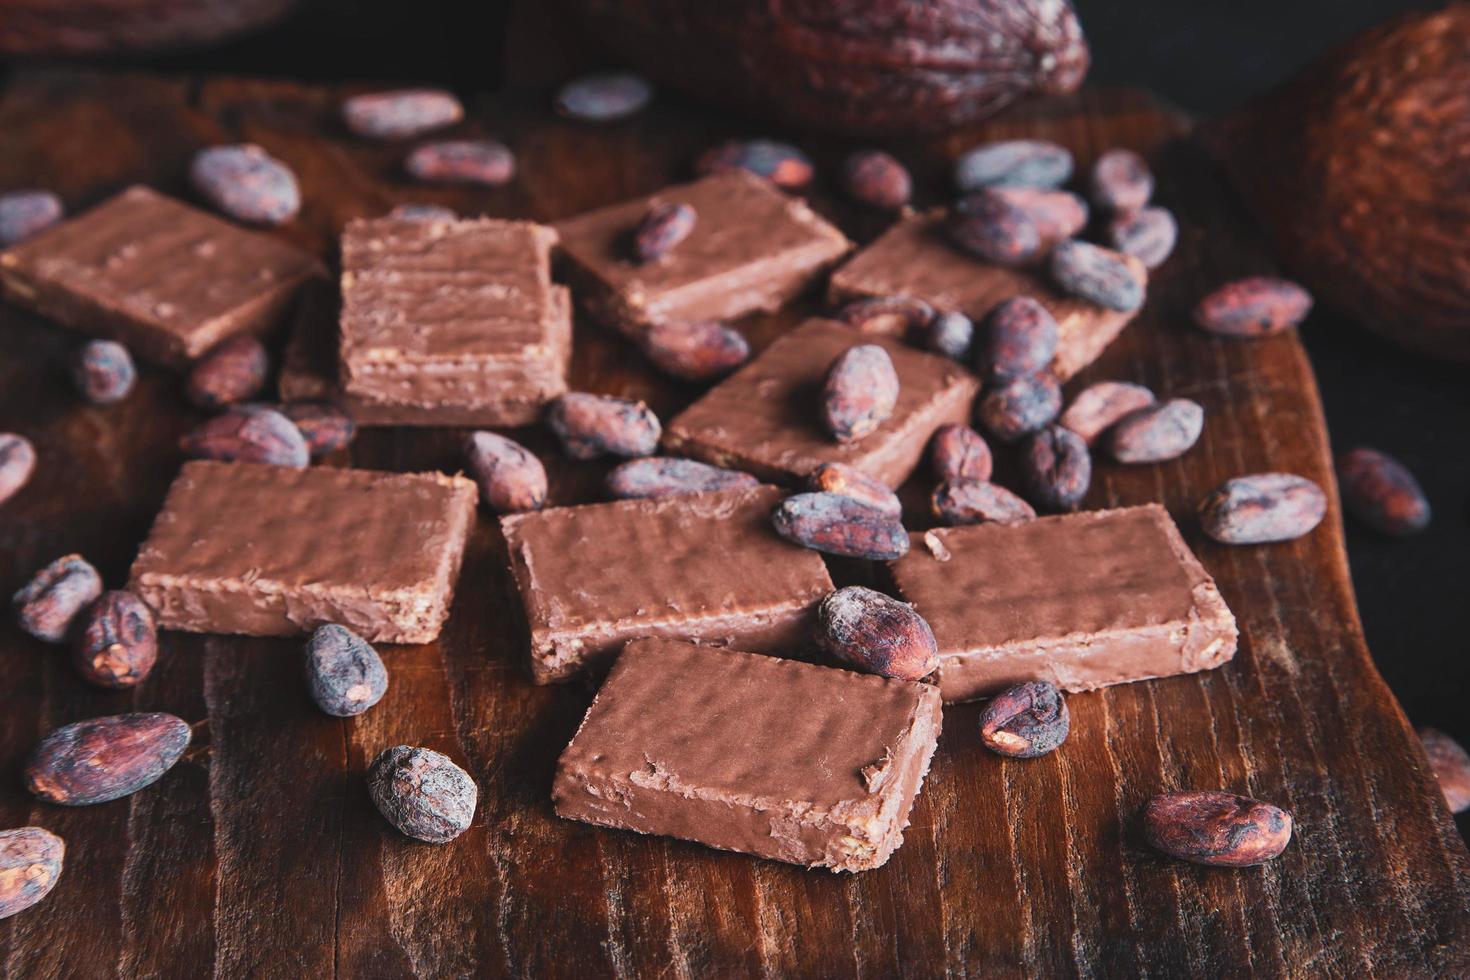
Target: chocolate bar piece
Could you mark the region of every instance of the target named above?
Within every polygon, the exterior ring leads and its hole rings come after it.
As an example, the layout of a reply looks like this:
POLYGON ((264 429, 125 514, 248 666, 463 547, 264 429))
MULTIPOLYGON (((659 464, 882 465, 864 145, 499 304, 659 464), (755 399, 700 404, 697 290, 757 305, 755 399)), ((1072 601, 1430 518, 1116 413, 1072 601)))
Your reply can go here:
POLYGON ((997 304, 1016 295, 1031 295, 1051 312, 1059 326, 1059 344, 1050 369, 1061 380, 1069 379, 1097 358, 1135 315, 1114 311, 1056 291, 1038 270, 1005 268, 988 264, 959 250, 945 238, 943 212, 935 211, 902 219, 835 272, 829 283, 829 300, 834 306, 856 299, 883 296, 907 296, 923 300, 938 310, 962 312, 978 322, 997 304))
POLYGON ((0 253, 0 287, 10 301, 86 334, 119 340, 141 357, 181 367, 234 334, 263 332, 274 325, 302 282, 324 273, 314 257, 267 235, 246 230, 142 186, 134 186, 94 208, 0 253))
POLYGON ((550 228, 530 223, 489 219, 419 220, 388 217, 350 221, 342 236, 342 303, 339 334, 340 380, 348 411, 362 424, 443 425, 522 425, 536 420, 545 404, 566 391, 566 371, 571 349, 571 309, 567 290, 550 282, 550 250, 557 236, 550 228))
POLYGON ((861 334, 836 321, 809 320, 776 341, 750 363, 717 385, 667 425, 663 444, 671 452, 726 467, 748 471, 764 479, 789 483, 802 479, 823 463, 840 462, 856 466, 896 488, 916 466, 932 433, 945 423, 966 422, 980 382, 969 371, 947 358, 919 351, 893 338, 861 334), (823 424, 821 410, 822 384, 833 359, 852 346, 871 343, 886 348, 900 380, 898 401, 892 416, 869 435, 847 443, 837 442, 823 424))
POLYGON ((712 651, 682 642, 648 638, 628 643, 558 765, 552 799, 560 816, 601 825, 687 839, 718 848, 834 871, 862 871, 882 866, 898 846, 933 753, 941 721, 940 697, 932 686, 740 652, 712 651))
POLYGON ((756 488, 660 499, 638 499, 509 515, 500 519, 530 632, 531 674, 538 684, 568 679, 586 665, 606 660, 631 637, 661 636, 774 653, 807 645, 816 603, 834 587, 819 555, 782 540, 771 527, 770 514, 782 495, 773 487, 756 488))
POLYGON ((579 299, 603 325, 636 338, 651 324, 670 321, 731 320, 755 311, 775 311, 803 290, 818 275, 852 247, 843 234, 797 199, 788 196, 761 178, 736 170, 666 189, 648 197, 597 210, 556 224, 561 249, 579 299), (654 203, 685 203, 696 211, 694 229, 663 258, 643 264, 634 259, 631 243, 634 230, 654 203))
POLYGON ((447 615, 468 534, 473 525, 478 491, 470 479, 433 473, 401 474, 329 468, 296 468, 194 460, 185 465, 171 487, 161 511, 131 570, 131 588, 156 611, 160 627, 190 631, 266 635, 300 634, 327 623, 338 623, 372 641, 418 643, 435 640, 447 615))
POLYGON ((937 678, 946 702, 981 698, 1020 681, 1047 680, 1068 691, 1084 691, 1115 684, 1215 668, 1235 654, 1238 629, 1214 582, 1184 542, 1168 513, 1155 503, 1136 507, 1042 518, 1014 525, 986 524, 938 529, 913 536, 913 548, 890 566, 897 592, 925 618, 934 632, 941 658, 937 678))

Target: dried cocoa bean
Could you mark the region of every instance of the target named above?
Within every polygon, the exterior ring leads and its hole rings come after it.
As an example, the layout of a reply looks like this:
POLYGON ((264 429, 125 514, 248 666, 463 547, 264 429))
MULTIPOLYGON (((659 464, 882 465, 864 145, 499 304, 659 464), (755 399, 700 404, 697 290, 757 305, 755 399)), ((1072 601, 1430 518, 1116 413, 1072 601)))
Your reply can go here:
POLYGON ((548 423, 569 457, 579 460, 588 460, 607 455, 630 457, 646 456, 655 453, 662 429, 658 419, 643 402, 602 395, 572 392, 561 396, 552 403, 548 412, 548 423))
POLYGON ((1155 395, 1147 388, 1137 384, 1110 381, 1096 383, 1080 392, 1059 418, 1060 424, 1080 435, 1088 446, 1092 446, 1103 433, 1125 416, 1155 403, 1155 395))
POLYGON ((1132 256, 1081 241, 1072 240, 1058 244, 1051 253, 1050 272, 1053 280, 1063 291, 1108 309, 1123 312, 1132 312, 1142 306, 1146 294, 1147 272, 1142 263, 1132 256))
POLYGON ((997 187, 991 191, 1028 215, 1036 226, 1042 240, 1043 248, 1050 247, 1083 231, 1089 220, 1089 210, 1082 198, 1069 192, 1026 187, 997 187))
POLYGON ((1032 297, 1021 295, 1003 301, 990 310, 984 321, 984 342, 982 358, 976 369, 1001 382, 1038 373, 1048 366, 1055 354, 1059 339, 1058 324, 1048 309, 1032 297))
POLYGON ((645 354, 654 365, 667 374, 689 381, 704 381, 727 374, 747 361, 750 355, 749 344, 741 333, 718 321, 669 321, 653 325, 643 333, 640 344, 645 354))
POLYGON ((100 405, 113 404, 125 398, 131 391, 136 381, 136 370, 132 357, 122 344, 108 340, 93 340, 85 344, 77 351, 72 364, 72 377, 77 390, 90 403, 100 405))
POLYGON ((645 263, 654 262, 666 256, 693 231, 697 221, 697 215, 693 206, 680 202, 659 202, 651 205, 635 229, 633 236, 633 251, 638 262, 645 263))
POLYGON ((1004 266, 1020 266, 1036 258, 1042 251, 1042 234, 1030 215, 994 191, 983 190, 960 199, 951 211, 947 221, 947 230, 952 241, 964 251, 985 261, 1004 266))
POLYGON ((509 513, 541 509, 548 492, 548 479, 543 465, 537 456, 516 441, 492 432, 476 431, 468 436, 465 443, 466 467, 478 485, 482 502, 495 513, 509 513))
POLYGON ((1150 844, 1162 853, 1187 861, 1210 866, 1239 867, 1259 865, 1280 855, 1289 843, 1293 827, 1292 815, 1274 805, 1239 795, 1217 791, 1190 791, 1162 794, 1153 798, 1143 812, 1144 831, 1150 844))
POLYGON ((932 470, 936 478, 941 481, 958 481, 982 482, 990 480, 993 470, 993 455, 984 438, 971 427, 961 424, 946 424, 938 429, 931 441, 930 458, 932 470))
POLYGON ((926 328, 935 317, 934 310, 928 303, 915 298, 899 296, 865 298, 849 302, 834 313, 833 317, 860 332, 866 334, 902 337, 926 328))
POLYGON ((24 827, 0 832, 0 921, 38 904, 55 886, 63 869, 65 846, 60 837, 40 827, 24 827))
POLYGON ((1415 477, 1401 462, 1379 451, 1366 448, 1357 448, 1337 456, 1336 468, 1343 505, 1353 516, 1383 533, 1400 536, 1416 533, 1427 527, 1431 518, 1430 505, 1415 477))
POLYGON ((1447 805, 1452 813, 1460 813, 1470 810, 1470 756, 1462 746, 1447 734, 1435 728, 1418 728, 1418 735, 1428 756, 1431 768, 1439 784, 1447 805))
POLYGON ((986 430, 1002 442, 1011 443, 1051 423, 1058 415, 1061 405, 1061 393, 1059 383, 1049 374, 1043 373, 1015 378, 989 390, 977 404, 977 417, 986 430))
POLYGON ((838 462, 820 464, 807 479, 812 491, 833 493, 854 499, 894 519, 900 519, 902 512, 902 505, 897 495, 883 482, 854 466, 838 462))
POLYGON ((405 161, 405 169, 409 176, 420 181, 434 183, 479 185, 493 187, 504 185, 514 177, 516 170, 515 156, 504 144, 491 140, 459 140, 427 143, 414 150, 405 161))
POLYGON ((3 504, 16 494, 29 480, 35 469, 36 455, 33 446, 29 440, 17 434, 0 432, 0 504, 3 504))
POLYGON ((77 616, 102 593, 102 580, 96 569, 78 554, 70 554, 56 559, 36 573, 27 584, 14 594, 12 601, 21 629, 39 639, 52 642, 63 642, 67 637, 77 616))
POLYGON ((51 192, 38 190, 22 190, 0 194, 0 249, 12 246, 58 223, 64 215, 64 207, 59 197, 51 192))
POLYGON ((819 631, 817 644, 837 658, 865 672, 917 682, 932 673, 938 666, 937 644, 929 625, 910 605, 868 588, 851 586, 836 590, 825 597, 818 607, 819 631))
POLYGON ((344 627, 333 623, 316 628, 306 646, 305 671, 311 697, 322 711, 335 717, 348 717, 362 714, 381 700, 388 688, 388 674, 380 656, 368 642, 344 627))
POLYGON ((1204 417, 1203 407, 1190 399, 1172 399, 1134 411, 1111 427, 1106 438, 1110 454, 1118 461, 1124 463, 1151 463, 1177 458, 1193 446, 1202 432, 1204 417))
POLYGON ((582 122, 603 123, 618 121, 631 117, 644 109, 652 98, 653 89, 647 80, 636 74, 624 72, 611 72, 587 75, 572 80, 563 85, 557 94, 554 105, 556 112, 561 116, 582 122))
POLYGON ((399 745, 385 750, 373 762, 368 777, 371 798, 383 816, 403 834, 429 843, 445 843, 457 837, 470 826, 478 799, 478 789, 472 778, 445 755, 426 748, 399 745))
POLYGON ((1215 540, 1229 544, 1258 544, 1291 540, 1307 534, 1317 526, 1326 514, 1327 496, 1315 483, 1297 475, 1282 473, 1260 473, 1228 480, 1204 498, 1199 507, 1199 517, 1204 531, 1215 540))
POLYGON ((1093 203, 1103 210, 1128 213, 1137 211, 1148 203, 1154 188, 1154 179, 1146 161, 1138 153, 1122 148, 1116 148, 1103 153, 1095 163, 1090 174, 1089 188, 1093 203))
POLYGON ((464 116, 463 106, 452 93, 437 89, 406 89, 357 95, 346 99, 342 105, 342 116, 347 128, 355 134, 372 139, 391 140, 410 139, 459 122, 464 116))
POLYGON ((1172 252, 1178 240, 1178 225, 1171 211, 1159 206, 1149 206, 1138 210, 1114 215, 1107 224, 1107 240, 1115 250, 1138 258, 1150 270, 1162 264, 1172 252))
POLYGON ((839 177, 842 188, 855 202, 875 209, 890 210, 898 209, 908 203, 912 192, 912 180, 906 168, 890 154, 875 150, 854 152, 843 161, 839 177))
POLYGON ((955 165, 955 183, 963 194, 982 188, 995 186, 1055 188, 1065 183, 1073 172, 1073 161, 1070 152, 1058 144, 1037 140, 1012 140, 986 144, 973 148, 960 156, 955 165))
POLYGON ((212 205, 231 217, 244 222, 275 225, 290 221, 298 214, 301 204, 300 190, 294 173, 282 162, 272 157, 261 147, 251 144, 210 147, 196 154, 190 166, 190 180, 196 191, 212 205))
POLYGON ((980 716, 981 741, 992 751, 1011 758, 1035 758, 1049 753, 1059 747, 1067 738, 1070 724, 1069 713, 1063 694, 1054 684, 1046 681, 1029 681, 1012 686, 995 695, 984 708, 980 716))
POLYGON ((1035 519, 1037 514, 1029 503, 1005 488, 991 482, 959 479, 942 482, 935 489, 931 497, 931 505, 934 516, 942 523, 950 526, 983 523, 1016 524, 1035 519))
POLYGON ((25 767, 27 790, 40 799, 57 804, 79 806, 105 802, 130 795, 157 781, 179 760, 191 739, 190 727, 182 719, 165 713, 136 713, 97 718, 66 725, 51 732, 40 741, 25 767))
POLYGON ((823 391, 822 411, 826 426, 836 440, 843 443, 851 442, 870 434, 892 415, 899 395, 899 381, 888 352, 882 347, 870 344, 852 347, 836 358, 828 370, 823 391))
POLYGON ((181 440, 181 448, 187 457, 193 458, 276 465, 300 468, 308 465, 310 457, 307 443, 295 424, 278 411, 260 406, 236 406, 195 428, 181 440))
POLYGON ((1288 280, 1261 276, 1237 280, 1219 288, 1201 300, 1192 315, 1198 327, 1217 335, 1236 338, 1246 338, 1273 335, 1298 325, 1308 314, 1312 306, 1312 297, 1302 286, 1288 280))
POLYGON ((781 536, 799 545, 829 554, 873 560, 891 560, 902 556, 909 548, 909 536, 899 521, 861 502, 837 494, 816 492, 796 494, 783 500, 773 512, 773 525, 781 536))
POLYGON ((1023 474, 1031 499, 1038 505, 1049 510, 1062 511, 1075 509, 1081 502, 1089 489, 1092 472, 1091 456, 1085 442, 1072 431, 1058 425, 1050 425, 1032 435, 1025 443, 1021 459, 1023 474))
POLYGON ((736 169, 742 169, 769 180, 776 185, 788 189, 801 189, 811 182, 815 169, 811 160, 800 150, 789 144, 769 140, 759 139, 746 141, 730 141, 711 148, 702 155, 695 167, 700 176, 736 169))
POLYGON ((972 320, 961 312, 949 311, 934 316, 927 329, 925 339, 925 346, 932 351, 962 362, 968 362, 972 355, 975 328, 972 320))
POLYGON ((186 387, 186 395, 194 405, 211 410, 246 401, 254 397, 264 388, 269 372, 269 357, 262 343, 254 336, 239 336, 223 342, 202 356, 191 368, 186 387))
POLYGON ((346 448, 356 435, 356 426, 352 418, 336 406, 326 402, 311 401, 287 402, 276 409, 296 426, 306 443, 310 457, 317 459, 346 448))
POLYGON ((395 206, 388 212, 387 217, 398 220, 413 221, 454 221, 459 219, 458 213, 449 207, 430 203, 406 203, 395 206))
POLYGON ((659 498, 709 492, 753 488, 760 482, 752 475, 687 459, 668 457, 647 457, 620 464, 607 475, 606 483, 609 493, 617 499, 659 498))
POLYGON ((73 647, 73 662, 81 676, 92 684, 119 689, 133 687, 147 677, 156 662, 158 646, 155 618, 149 606, 130 591, 107 591, 81 615, 73 647))

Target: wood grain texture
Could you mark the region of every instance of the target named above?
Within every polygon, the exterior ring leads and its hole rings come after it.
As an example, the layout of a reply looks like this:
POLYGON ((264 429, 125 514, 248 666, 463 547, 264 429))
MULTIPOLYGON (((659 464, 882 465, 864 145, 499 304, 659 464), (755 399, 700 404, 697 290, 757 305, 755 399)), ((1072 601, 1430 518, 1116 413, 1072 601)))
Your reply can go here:
MULTIPOLYGON (((1332 487, 1324 422, 1309 366, 1293 335, 1249 344, 1212 340, 1186 326, 1192 300, 1223 279, 1272 267, 1236 204, 1184 139, 1188 122, 1133 92, 1101 92, 1026 107, 982 129, 898 150, 914 168, 924 205, 942 199, 946 160, 978 139, 1027 134, 1065 142, 1086 162, 1112 144, 1146 152, 1183 227, 1179 252, 1156 275, 1140 320, 1067 390, 1112 377, 1198 400, 1209 413, 1202 442, 1179 462, 1128 468, 1101 462, 1087 507, 1162 500, 1242 621, 1242 652, 1222 670, 1071 697, 1072 735, 1061 751, 1034 761, 1005 761, 980 747, 975 705, 948 707, 941 746, 903 847, 883 870, 843 877, 557 820, 548 801, 553 765, 592 696, 584 685, 538 688, 526 681, 524 636, 493 520, 481 517, 446 633, 435 645, 383 648, 392 679, 384 701, 359 719, 328 719, 310 705, 296 641, 164 634, 158 670, 132 694, 88 688, 59 654, 3 623, 0 636, 0 826, 45 825, 68 841, 67 871, 44 906, 0 923, 0 976, 593 976, 1269 975, 1442 976, 1470 974, 1470 862, 1405 719, 1369 662, 1349 585, 1338 509, 1306 540, 1261 548, 1228 548, 1206 540, 1190 515, 1198 497, 1227 477, 1262 469, 1292 470, 1332 487), (196 747, 163 781, 129 799, 76 811, 37 804, 23 793, 18 772, 35 739, 57 724, 123 710, 170 710, 196 723, 196 747), (1142 844, 1136 813, 1156 791, 1224 787, 1292 809, 1298 835, 1281 859, 1257 870, 1227 871, 1168 862, 1142 844), (362 773, 378 750, 403 741, 431 746, 467 767, 483 790, 473 827, 449 846, 419 845, 396 834, 371 808, 362 773)), ((553 119, 542 88, 475 105, 463 130, 504 136, 520 155, 521 177, 503 190, 417 189, 397 176, 403 149, 351 140, 335 121, 339 93, 268 82, 55 73, 15 76, 0 101, 0 186, 49 185, 75 210, 139 179, 181 195, 189 152, 213 140, 255 140, 297 169, 306 203, 300 220, 278 233, 331 259, 344 220, 419 199, 495 215, 555 219, 685 179, 697 150, 748 125, 669 104, 614 128, 583 128, 553 119)), ((0 427, 34 439, 41 459, 34 482, 0 512, 0 592, 7 594, 50 557, 77 549, 118 585, 179 464, 176 437, 197 419, 177 378, 149 367, 124 405, 95 409, 72 396, 63 369, 78 338, 21 312, 0 309, 0 427)), ((646 398, 665 419, 700 390, 658 378, 632 347, 578 318, 573 387, 646 398)), ((397 470, 458 469, 458 432, 370 430, 332 464, 397 470)), ((549 463, 555 504, 594 499, 605 465, 564 462, 542 431, 517 434, 549 463)), ((814 204, 863 241, 884 223, 835 199, 828 176, 844 147, 812 145, 824 173, 814 204)), ((816 308, 812 301, 741 325, 760 347, 816 308)), ((903 489, 916 527, 926 486, 903 489)))

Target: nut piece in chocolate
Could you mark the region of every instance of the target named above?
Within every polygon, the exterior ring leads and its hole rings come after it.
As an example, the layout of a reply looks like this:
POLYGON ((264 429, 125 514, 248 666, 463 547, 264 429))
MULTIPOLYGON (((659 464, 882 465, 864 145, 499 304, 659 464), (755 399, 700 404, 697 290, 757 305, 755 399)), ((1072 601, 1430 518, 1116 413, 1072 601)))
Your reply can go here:
POLYGON ((1293 819, 1290 813, 1272 804, 1226 792, 1214 791, 1188 791, 1162 794, 1150 801, 1143 813, 1144 831, 1149 843, 1158 850, 1173 857, 1199 864, 1224 867, 1246 867, 1262 864, 1280 855, 1289 843, 1293 828, 1293 819))
POLYGON ((820 625, 818 643, 828 652, 863 671, 888 677, 917 681, 931 674, 938 666, 937 648, 931 628, 911 606, 863 586, 849 586, 830 593, 817 608, 820 625))
POLYGON ((384 817, 406 836, 430 843, 445 843, 461 835, 471 825, 478 798, 478 789, 473 779, 445 755, 427 748, 399 745, 383 751, 373 762, 368 777, 370 796, 384 817))
POLYGON ((1029 681, 1008 688, 996 694, 987 704, 980 715, 980 734, 986 747, 999 754, 1014 758, 1035 758, 1053 751, 1065 741, 1069 732, 1070 720, 1064 695, 1055 685, 1045 681, 1029 681))
POLYGON ((51 732, 40 741, 25 766, 26 788, 40 800, 71 806, 98 804, 133 794, 157 781, 177 762, 191 741, 190 727, 181 719, 165 713, 136 713, 97 718, 65 725, 51 732))

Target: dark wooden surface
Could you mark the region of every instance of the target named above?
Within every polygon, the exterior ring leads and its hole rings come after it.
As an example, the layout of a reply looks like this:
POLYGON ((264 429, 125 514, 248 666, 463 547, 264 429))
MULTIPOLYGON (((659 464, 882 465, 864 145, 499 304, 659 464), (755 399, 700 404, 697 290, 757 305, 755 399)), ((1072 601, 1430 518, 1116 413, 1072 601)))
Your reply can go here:
MULTIPOLYGON (((1185 227, 1181 249, 1155 279, 1145 313, 1069 391, 1101 378, 1133 379, 1206 406, 1206 434, 1186 459, 1153 468, 1100 465, 1088 507, 1162 499, 1242 620, 1243 646, 1234 662, 1214 672, 1071 697, 1073 733, 1063 750, 1039 761, 1003 761, 979 748, 974 705, 948 708, 943 739, 904 846, 885 869, 845 878, 557 820, 547 800, 553 764, 592 695, 585 686, 535 688, 525 679, 523 642, 493 520, 481 519, 445 635, 437 645, 385 648, 392 683, 384 701, 356 721, 326 719, 309 703, 296 642, 166 634, 157 671, 134 693, 103 692, 80 682, 63 654, 0 624, 0 826, 42 824, 67 839, 67 871, 45 905, 0 923, 0 972, 7 976, 863 975, 1463 975, 1470 971, 1470 862, 1409 729, 1366 654, 1348 578, 1338 508, 1311 537, 1290 544, 1233 550, 1207 541, 1189 516, 1197 497, 1232 474, 1287 469, 1331 486, 1324 424, 1309 366, 1295 338, 1225 345, 1191 332, 1183 314, 1203 289, 1228 276, 1271 268, 1235 204, 1183 137, 1188 122, 1135 93, 1111 91, 1023 108, 985 129, 902 150, 930 202, 942 194, 945 158, 981 137, 1032 134, 1067 142, 1084 160, 1117 143, 1148 152, 1185 227), (196 749, 157 785, 129 799, 77 810, 38 805, 22 792, 18 770, 35 739, 56 724, 126 710, 169 710, 197 723, 196 749), (1264 868, 1229 872, 1166 862, 1140 843, 1135 814, 1160 789, 1219 787, 1263 797, 1295 812, 1298 836, 1281 859, 1264 868), (361 773, 377 750, 404 741, 445 750, 477 778, 483 798, 472 829, 447 847, 412 844, 382 823, 367 798, 361 773)), ((502 134, 519 154, 522 175, 505 190, 420 190, 396 176, 403 149, 353 141, 334 122, 338 92, 275 83, 31 72, 12 77, 0 101, 0 186, 48 185, 78 209, 135 180, 178 193, 191 151, 214 140, 256 140, 298 170, 307 203, 300 221, 279 233, 329 256, 341 223, 406 200, 436 200, 472 212, 554 219, 683 179, 698 149, 749 125, 669 105, 612 128, 581 128, 550 117, 544 92, 476 104, 464 129, 502 134)), ((118 585, 178 465, 175 438, 196 420, 173 376, 150 369, 126 404, 93 409, 71 396, 63 369, 76 337, 8 308, 0 311, 0 427, 33 437, 41 460, 35 480, 0 512, 0 591, 14 590, 38 564, 80 550, 118 585)), ((698 390, 661 381, 629 346, 578 320, 574 386, 646 398, 666 418, 698 390)), ((399 470, 457 467, 456 432, 376 430, 332 464, 399 470)), ((592 499, 603 465, 563 463, 539 431, 523 436, 551 465, 554 503, 592 499)), ((835 201, 824 180, 814 202, 860 240, 884 223, 835 201)), ((760 345, 813 309, 812 303, 746 325, 760 345)), ((827 174, 843 148, 812 145, 827 174)))

